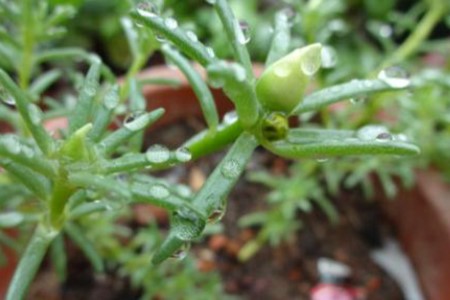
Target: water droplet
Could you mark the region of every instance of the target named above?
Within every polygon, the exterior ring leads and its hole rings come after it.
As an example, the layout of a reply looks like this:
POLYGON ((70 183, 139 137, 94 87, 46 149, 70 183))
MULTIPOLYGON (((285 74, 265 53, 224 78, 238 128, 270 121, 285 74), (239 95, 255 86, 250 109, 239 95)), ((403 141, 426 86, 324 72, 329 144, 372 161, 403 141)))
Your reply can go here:
MULTIPOLYGON (((152 18, 157 16, 158 14, 158 8, 155 4, 150 1, 141 1, 137 6, 137 12, 142 16, 148 17, 152 18)), ((137 24, 138 26, 142 26, 141 24, 137 24)))
POLYGON ((108 110, 112 110, 116 108, 119 103, 119 96, 118 91, 119 93, 119 89, 118 85, 114 85, 109 89, 104 98, 104 105, 108 110))
POLYGON ((173 30, 177 28, 178 27, 178 23, 175 19, 168 17, 170 18, 166 18, 164 21, 165 24, 168 28, 169 29, 173 30))
POLYGON ((175 158, 180 162, 187 162, 191 160, 192 156, 191 152, 186 148, 184 147, 180 147, 182 148, 178 148, 175 152, 175 158))
POLYGON ((7 150, 8 151, 11 153, 15 154, 19 154, 21 151, 21 145, 18 140, 16 136, 10 135, 8 135, 4 137, 4 143, 7 150))
POLYGON ((293 26, 298 16, 293 6, 288 6, 281 10, 282 13, 286 18, 288 24, 291 28, 293 26))
POLYGON ((237 161, 232 159, 225 162, 221 169, 221 172, 223 176, 229 179, 234 179, 240 175, 241 169, 241 168, 238 162, 237 161))
POLYGON ((184 243, 181 248, 175 251, 170 257, 178 260, 183 260, 187 255, 190 248, 190 243, 184 243))
POLYGON ((164 199, 168 197, 169 197, 170 193, 168 189, 164 186, 160 184, 157 184, 150 187, 149 192, 151 196, 157 199, 164 199))
POLYGON ((181 184, 182 185, 178 185, 177 189, 177 193, 181 196, 186 198, 191 196, 192 195, 192 191, 191 190, 188 186, 181 184))
POLYGON ((170 158, 170 152, 167 147, 160 145, 154 145, 150 147, 149 147, 146 152, 146 156, 147 160, 151 163, 157 163, 155 164, 167 162, 170 158))
POLYGON ((206 47, 206 51, 208 55, 212 58, 216 57, 215 56, 215 53, 213 49, 214 48, 208 47, 206 47))
POLYGON ((216 4, 216 0, 206 0, 206 2, 212 5, 215 5, 216 4))
POLYGON ((400 141, 404 142, 408 142, 409 140, 409 138, 404 134, 399 134, 395 136, 394 139, 400 141))
POLYGON ((321 158, 316 158, 316 161, 319 163, 324 163, 328 161, 330 159, 323 157, 319 157, 321 158))
POLYGON ((222 219, 225 214, 226 208, 225 204, 221 204, 218 208, 214 209, 208 217, 208 218, 207 222, 211 224, 217 223, 218 222, 222 219))
POLYGON ((373 86, 373 85, 372 81, 368 80, 362 80, 360 83, 363 88, 372 88, 373 86))
POLYGON ((379 125, 368 125, 363 127, 358 130, 356 135, 358 139, 368 141, 372 140, 376 140, 383 141, 390 140, 392 137, 388 130, 385 126, 379 125))
POLYGON ((164 36, 164 35, 157 33, 155 33, 155 38, 158 42, 162 43, 166 41, 165 37, 164 36))
POLYGON ((366 97, 362 96, 358 97, 355 97, 350 99, 350 101, 351 103, 356 105, 357 104, 361 104, 365 102, 366 101, 366 97))
POLYGON ((376 136, 376 140, 381 142, 385 142, 393 140, 393 136, 389 133, 387 132, 383 132, 381 133, 376 136))
POLYGON ((378 32, 379 36, 383 38, 388 38, 392 36, 393 32, 393 30, 391 26, 387 24, 381 24, 379 27, 378 32))
POLYGON ((337 54, 334 48, 329 46, 324 46, 322 49, 321 53, 322 67, 325 68, 332 68, 336 66, 337 62, 337 54))
POLYGON ((186 35, 191 41, 195 43, 196 42, 198 42, 198 38, 196 34, 192 31, 188 31, 187 30, 186 35))
POLYGON ((228 125, 234 123, 238 118, 237 112, 235 111, 230 111, 225 114, 223 118, 223 123, 228 125))
POLYGON ((237 41, 241 44, 245 45, 246 44, 250 41, 251 37, 251 33, 249 24, 245 21, 240 21, 236 22, 236 33, 237 41))
POLYGON ((136 111, 127 115, 123 121, 124 127, 132 131, 136 131, 141 129, 146 126, 147 122, 147 114, 143 111, 136 111))
POLYGON ((300 67, 302 71, 305 75, 310 76, 314 75, 320 68, 321 64, 321 55, 322 51, 317 51, 317 47, 312 49, 308 49, 307 52, 303 53, 303 56, 300 62, 300 67))
POLYGON ((30 104, 27 106, 31 122, 35 125, 40 124, 42 120, 42 114, 43 114, 41 110, 38 106, 33 104, 30 104))
POLYGON ((395 66, 384 69, 378 75, 378 79, 382 80, 383 81, 391 87, 394 88, 404 88, 410 85, 410 80, 408 75, 406 71, 401 68, 395 66))
POLYGON ((246 72, 244 68, 241 65, 237 64, 232 64, 232 68, 234 72, 235 77, 238 82, 242 82, 245 81, 246 77, 246 72))
POLYGON ((5 90, 1 85, 0 88, 0 100, 6 104, 10 106, 15 106, 15 100, 10 93, 5 90))
POLYGON ((96 96, 95 95, 97 91, 98 86, 98 82, 95 80, 85 80, 84 83, 83 90, 86 95, 90 97, 96 96))

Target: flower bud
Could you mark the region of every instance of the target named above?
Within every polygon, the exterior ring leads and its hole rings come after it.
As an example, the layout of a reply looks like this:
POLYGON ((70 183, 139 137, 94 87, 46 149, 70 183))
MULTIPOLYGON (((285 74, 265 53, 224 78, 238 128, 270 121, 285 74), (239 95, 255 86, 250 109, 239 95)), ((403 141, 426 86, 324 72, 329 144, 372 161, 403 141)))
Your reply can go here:
POLYGON ((310 78, 317 72, 321 65, 321 44, 316 43, 311 45, 300 48, 283 57, 271 65, 266 69, 258 80, 256 86, 256 91, 258 99, 265 109, 272 111, 279 111, 289 113, 302 101, 304 93, 310 78))

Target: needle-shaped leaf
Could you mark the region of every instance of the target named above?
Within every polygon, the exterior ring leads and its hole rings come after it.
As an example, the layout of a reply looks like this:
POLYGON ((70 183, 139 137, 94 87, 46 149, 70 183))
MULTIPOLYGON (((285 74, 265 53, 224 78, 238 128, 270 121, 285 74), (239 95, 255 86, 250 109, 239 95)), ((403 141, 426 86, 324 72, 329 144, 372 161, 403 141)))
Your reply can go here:
POLYGON ((75 107, 73 114, 70 115, 69 122, 69 127, 71 134, 77 130, 87 123, 92 115, 92 111, 95 97, 96 96, 99 83, 101 61, 97 59, 90 67, 86 76, 82 87, 79 94, 78 101, 75 107))
POLYGON ((295 159, 306 158, 310 158, 321 159, 331 157, 351 155, 416 155, 420 153, 420 149, 416 146, 412 144, 400 141, 390 140, 363 140, 356 138, 347 138, 343 139, 336 139, 324 140, 320 139, 315 141, 310 140, 304 143, 284 141, 280 141, 265 145, 269 150, 278 155, 287 158, 295 159))
POLYGON ((267 66, 271 65, 274 62, 278 60, 289 52, 290 39, 291 39, 290 31, 290 27, 289 23, 288 16, 284 11, 279 11, 275 16, 275 27, 273 35, 270 49, 265 64, 267 66))
POLYGON ((64 230, 68 235, 80 248, 83 252, 94 268, 95 272, 103 272, 104 268, 103 260, 99 252, 95 248, 93 244, 85 235, 82 229, 74 223, 68 222, 65 225, 64 230))
MULTIPOLYGON (((254 150, 258 144, 256 140, 251 134, 244 132, 236 141, 220 164, 216 168, 192 201, 192 205, 208 219, 217 212, 223 210, 227 196, 232 188, 236 183, 244 169, 254 150)), ((187 210, 178 209, 172 218, 171 225, 171 230, 166 240, 154 256, 152 262, 156 264, 161 262, 174 254, 183 244, 191 241, 200 236, 205 226, 207 221, 187 210)))
POLYGON ((232 11, 228 3, 228 0, 216 0, 215 7, 218 15, 223 25, 229 41, 231 44, 236 60, 244 66, 246 73, 246 77, 251 81, 253 80, 254 76, 252 68, 252 65, 249 53, 245 45, 246 42, 242 40, 245 39, 244 34, 241 28, 239 20, 237 20, 232 11))
POLYGON ((106 154, 111 153, 119 147, 122 143, 126 141, 130 138, 135 134, 143 130, 158 120, 164 113, 164 109, 160 108, 149 113, 145 113, 134 118, 132 120, 128 119, 124 119, 124 126, 119 129, 115 131, 105 138, 99 143, 99 147, 102 152, 106 154))
POLYGON ((93 126, 91 130, 88 134, 89 138, 94 142, 98 142, 101 138, 106 132, 108 125, 110 124, 113 112, 119 103, 120 99, 119 98, 119 85, 115 84, 110 86, 106 92, 104 96, 102 105, 98 109, 93 122, 93 126))
POLYGON ((397 91, 406 89, 408 86, 399 88, 390 86, 385 82, 381 80, 359 80, 355 79, 349 82, 337 85, 314 92, 309 95, 305 96, 304 100, 294 108, 290 115, 294 115, 310 111, 318 110, 331 104, 345 100, 362 96, 366 96, 371 94, 388 91, 397 91))
POLYGON ((0 165, 6 170, 14 176, 25 186, 34 194, 41 200, 45 200, 50 192, 50 183, 47 178, 27 167, 9 160, 5 159, 0 159, 0 165))
POLYGON ((42 74, 30 85, 29 92, 34 96, 36 100, 39 100, 42 93, 45 91, 54 83, 61 77, 62 73, 60 70, 52 70, 42 74))
POLYGON ((195 71, 195 70, 187 59, 182 56, 179 52, 175 50, 170 46, 166 44, 162 46, 162 50, 166 57, 169 61, 177 66, 183 73, 186 77, 190 84, 200 103, 201 108, 203 112, 204 117, 209 128, 213 131, 217 128, 219 121, 218 113, 216 107, 213 96, 211 92, 206 84, 201 77, 199 73, 195 71))
POLYGON ((40 112, 37 107, 30 103, 31 101, 27 95, 16 85, 6 72, 0 69, 0 84, 14 99, 17 108, 24 121, 27 128, 31 133, 37 144, 43 153, 48 154, 52 151, 53 147, 53 140, 44 128, 41 123, 40 112))
POLYGON ((167 20, 153 13, 150 13, 144 10, 138 9, 138 10, 131 12, 131 16, 139 23, 150 28, 159 34, 162 34, 166 38, 178 46, 179 49, 191 58, 197 61, 202 65, 205 66, 212 62, 215 58, 209 54, 205 46, 198 42, 193 42, 189 37, 184 30, 177 26, 174 29, 167 20), (169 26, 166 24, 169 23, 169 26))
POLYGON ((41 155, 37 153, 31 148, 27 145, 22 144, 15 136, 11 135, 0 136, 0 157, 7 158, 15 162, 31 169, 47 177, 52 177, 56 175, 56 165, 41 155))
POLYGON ((251 128, 258 121, 259 113, 259 105, 254 87, 252 83, 247 76, 245 70, 240 64, 230 63, 223 61, 218 61, 210 65, 209 65, 207 69, 209 81, 212 86, 216 88, 222 87, 227 96, 232 100, 235 105, 237 113, 239 117, 239 121, 244 128, 251 128))

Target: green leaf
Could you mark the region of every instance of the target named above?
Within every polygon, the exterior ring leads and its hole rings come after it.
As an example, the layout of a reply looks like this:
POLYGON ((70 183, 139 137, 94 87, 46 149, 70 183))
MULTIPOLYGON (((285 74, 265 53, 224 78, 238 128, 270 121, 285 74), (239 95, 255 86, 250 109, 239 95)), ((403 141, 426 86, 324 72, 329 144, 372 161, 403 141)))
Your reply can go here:
POLYGON ((101 61, 98 60, 93 63, 89 69, 80 92, 77 103, 75 107, 74 112, 70 115, 69 120, 69 128, 70 134, 74 132, 85 125, 89 122, 92 115, 92 111, 95 97, 96 96, 99 83, 101 61))
POLYGON ((130 138, 155 122, 164 114, 164 109, 160 108, 149 113, 145 113, 134 118, 124 120, 124 126, 117 130, 112 133, 101 141, 98 145, 100 150, 105 154, 111 153, 115 151, 119 146, 130 138))
POLYGON ((287 14, 283 11, 279 11, 275 16, 275 27, 270 49, 265 64, 267 66, 269 66, 287 54, 289 51, 290 42, 291 38, 290 31, 290 27, 287 14))
POLYGON ((241 65, 233 63, 229 63, 224 61, 218 61, 208 66, 207 71, 210 84, 215 88, 222 87, 226 95, 232 100, 235 105, 237 114, 238 114, 241 125, 246 129, 252 128, 258 120, 260 111, 259 105, 254 87, 251 81, 246 75, 245 71, 241 65))
POLYGON ((138 23, 148 27, 155 31, 156 33, 161 34, 170 41, 176 45, 183 52, 193 59, 197 61, 202 65, 205 66, 212 62, 215 58, 211 56, 206 49, 205 46, 197 42, 194 43, 188 36, 185 31, 178 26, 174 28, 167 26, 165 19, 152 13, 149 13, 144 10, 139 10, 131 11, 131 15, 138 23))
POLYGON ((39 117, 37 116, 38 112, 37 107, 33 106, 34 110, 30 110, 31 101, 27 95, 16 85, 6 72, 0 69, 0 86, 3 86, 6 91, 14 98, 16 106, 18 110, 24 121, 27 128, 31 133, 37 144, 44 154, 49 154, 53 149, 53 141, 51 137, 47 132, 42 125, 39 117))
POLYGON ((211 92, 199 74, 195 70, 189 62, 188 60, 183 57, 180 53, 175 50, 170 46, 166 44, 162 46, 162 50, 165 55, 171 63, 173 63, 181 70, 188 80, 198 99, 205 119, 209 129, 213 131, 217 128, 219 121, 218 113, 216 107, 213 96, 211 92))
POLYGON ((5 300, 13 300, 24 299, 26 292, 38 269, 50 244, 57 234, 57 232, 50 230, 39 224, 36 229, 25 251, 22 255, 13 277, 9 286, 5 300))
POLYGON ((242 38, 244 35, 240 26, 239 22, 234 15, 228 3, 228 0, 216 0, 215 8, 224 27, 226 33, 228 37, 229 43, 231 43, 236 60, 244 66, 248 80, 253 81, 254 76, 253 73, 252 65, 249 53, 245 45, 242 40, 242 38))
POLYGON ((4 213, 0 213, 0 228, 7 228, 14 227, 19 225, 23 222, 24 218, 24 215, 20 213, 16 212, 6 212, 4 213))
POLYGON ((324 140, 312 141, 305 143, 300 143, 285 141, 279 141, 265 146, 272 152, 280 156, 293 159, 308 158, 322 159, 330 157, 352 155, 417 155, 420 153, 420 149, 416 146, 409 143, 398 141, 379 141, 375 140, 371 141, 367 140, 361 140, 354 138, 348 138, 350 139, 336 140, 324 140))
POLYGON ((74 223, 68 222, 64 225, 64 230, 68 235, 79 247, 90 262, 94 268, 95 272, 104 272, 104 267, 103 260, 100 254, 95 248, 93 244, 85 235, 80 227, 74 223))
POLYGON ((382 80, 359 80, 355 79, 350 82, 329 87, 315 92, 305 97, 303 101, 298 105, 294 109, 290 114, 295 115, 306 112, 318 110, 331 104, 342 101, 346 101, 350 99, 386 91, 399 91, 404 90, 408 87, 398 88, 394 88, 390 86, 382 80))

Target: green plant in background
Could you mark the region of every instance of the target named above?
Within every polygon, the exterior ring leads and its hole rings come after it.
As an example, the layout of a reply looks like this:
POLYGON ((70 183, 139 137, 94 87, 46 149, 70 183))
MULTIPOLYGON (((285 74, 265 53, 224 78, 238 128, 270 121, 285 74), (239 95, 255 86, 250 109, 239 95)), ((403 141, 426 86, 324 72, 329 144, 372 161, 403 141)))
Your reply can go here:
MULTIPOLYGON (((417 155, 419 148, 381 126, 367 126, 357 129, 329 129, 307 126, 289 128, 288 117, 304 116, 338 102, 386 92, 398 94, 412 86, 411 81, 400 74, 384 70, 380 79, 353 79, 348 82, 322 88, 305 95, 310 80, 320 69, 323 52, 322 44, 310 44, 291 52, 290 17, 285 11, 276 14, 271 46, 266 61, 266 69, 259 79, 255 78, 246 45, 249 41, 247 25, 236 19, 226 0, 210 0, 226 32, 225 38, 231 46, 235 62, 222 61, 190 32, 179 27, 175 19, 159 14, 153 2, 141 2, 122 22, 130 44, 133 60, 123 85, 118 86, 107 71, 101 79, 101 70, 108 70, 96 56, 89 56, 90 67, 84 79, 74 107, 66 106, 63 115, 69 116, 69 127, 61 132, 61 138, 54 138, 43 128, 43 122, 52 111, 41 112, 26 86, 18 86, 5 71, 0 70, 0 83, 5 94, 13 98, 16 110, 9 108, 26 130, 18 131, 17 122, 10 122, 19 134, 4 134, 0 140, 0 165, 7 171, 1 174, 1 189, 6 199, 19 197, 19 203, 2 216, 2 228, 26 222, 37 226, 23 254, 7 295, 8 300, 23 298, 48 248, 52 248, 60 273, 64 273, 61 245, 62 235, 67 235, 83 250, 98 272, 104 269, 103 260, 93 243, 99 230, 90 233, 89 218, 98 218, 114 211, 118 213, 134 203, 150 203, 167 209, 171 214, 171 226, 167 238, 151 257, 153 263, 158 264, 170 257, 180 257, 190 243, 201 237, 207 225, 218 222, 224 213, 228 194, 242 174, 256 147, 260 145, 276 155, 296 159, 321 159, 349 155, 417 155), (108 128, 123 107, 130 112, 145 109, 135 76, 155 47, 152 41, 155 35, 161 43, 161 49, 167 60, 185 74, 199 100, 207 128, 172 152, 163 145, 153 145, 141 154, 143 130, 163 115, 163 109, 130 114, 116 131, 108 128), (195 193, 151 175, 153 171, 171 168, 228 147, 228 152, 209 177, 199 192, 195 193), (185 55, 206 68, 209 86, 223 89, 235 105, 236 119, 220 123, 213 97, 207 84, 195 70, 185 55)), ((316 164, 307 164, 302 170, 301 180, 307 183, 300 202, 290 194, 273 195, 272 202, 281 204, 276 210, 260 217, 282 220, 288 213, 290 222, 296 206, 308 211, 310 198, 316 202, 334 219, 335 214, 314 179, 316 164)), ((141 261, 149 263, 149 256, 136 254, 137 248, 153 250, 156 235, 143 232, 136 236, 128 248, 105 244, 104 249, 116 249, 115 261, 122 264, 123 274, 133 274, 141 261)), ((156 285, 144 278, 156 267, 147 265, 132 281, 145 287, 145 292, 154 296, 156 285)), ((285 225, 267 229, 258 244, 285 231, 285 225)), ((262 174, 254 178, 273 185, 273 180, 262 174)), ((296 229, 299 225, 292 221, 289 228, 296 229)), ((31 4, 23 0, 25 8, 30 10, 31 4)), ((109 230, 109 224, 100 229, 109 230)))
MULTIPOLYGON (((293 27, 293 35, 308 41, 320 41, 333 47, 325 46, 322 55, 323 65, 327 70, 316 76, 316 84, 324 86, 359 76, 373 77, 379 71, 378 78, 385 79, 387 73, 395 73, 406 78, 407 71, 417 73, 410 81, 413 93, 389 93, 370 95, 348 96, 347 104, 333 110, 328 108, 322 109, 316 114, 304 114, 299 116, 300 122, 308 122, 312 117, 319 118, 321 125, 330 128, 340 127, 353 130, 359 128, 360 135, 372 132, 388 132, 385 126, 363 126, 369 124, 392 123, 393 131, 402 133, 396 139, 406 140, 411 139, 421 145, 422 153, 419 157, 399 160, 388 157, 352 158, 331 159, 327 157, 319 157, 316 164, 295 163, 289 170, 288 176, 275 177, 266 172, 250 174, 249 179, 264 184, 272 190, 267 197, 269 209, 244 216, 240 221, 241 226, 252 226, 257 225, 261 228, 256 238, 244 246, 239 253, 240 260, 247 260, 267 242, 273 245, 290 238, 297 228, 302 227, 296 211, 308 211, 314 206, 320 207, 333 223, 340 208, 333 207, 330 197, 338 197, 342 188, 361 187, 367 200, 373 197, 373 174, 378 178, 386 194, 392 198, 398 190, 394 179, 398 177, 405 188, 414 185, 414 172, 416 168, 438 167, 444 175, 448 177, 449 167, 446 146, 449 142, 448 99, 445 95, 448 91, 449 65, 443 65, 438 69, 430 69, 417 59, 406 59, 418 54, 442 55, 450 46, 446 39, 433 41, 427 39, 432 30, 449 11, 448 5, 440 1, 419 1, 405 12, 391 10, 396 1, 383 2, 387 7, 368 1, 364 2, 366 12, 370 17, 359 24, 374 40, 369 39, 344 17, 351 6, 348 1, 310 1, 302 4, 292 1, 300 16, 293 27), (406 32, 410 33, 398 47, 393 38, 406 32), (397 67, 383 68, 394 63, 401 64, 405 69, 397 67), (305 184, 299 187, 299 181, 305 184)), ((315 123, 301 125, 314 131, 318 128, 315 123)), ((405 79, 392 83, 398 86, 409 83, 405 79)), ((383 135, 389 139, 393 136, 383 135)))

